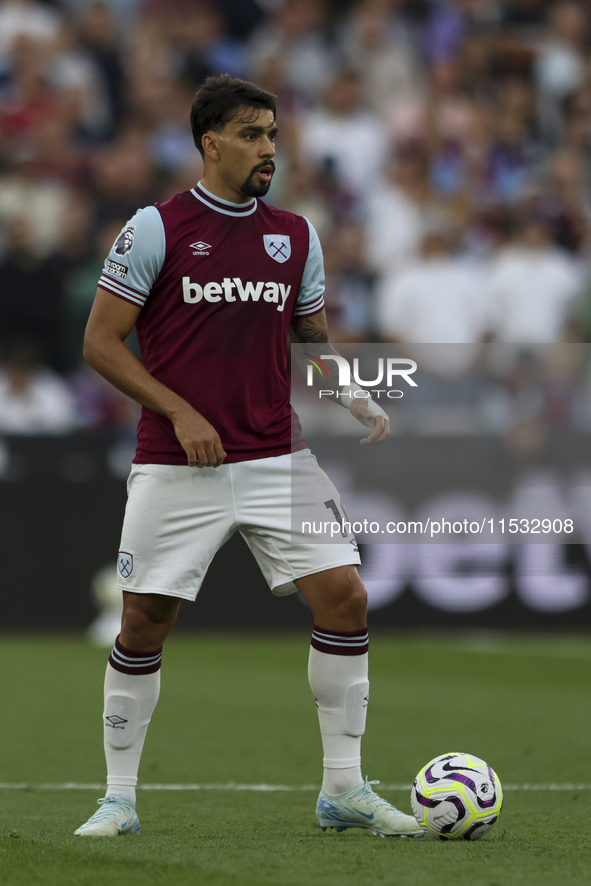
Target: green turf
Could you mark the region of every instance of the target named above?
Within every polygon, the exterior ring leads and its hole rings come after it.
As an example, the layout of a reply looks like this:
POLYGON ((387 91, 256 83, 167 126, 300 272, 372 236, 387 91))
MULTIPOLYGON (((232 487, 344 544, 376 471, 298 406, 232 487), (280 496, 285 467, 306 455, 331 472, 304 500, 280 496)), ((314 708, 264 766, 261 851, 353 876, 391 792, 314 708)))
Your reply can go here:
MULTIPOLYGON (((591 855, 588 838, 591 790, 507 790, 502 817, 492 832, 474 844, 376 839, 366 832, 321 833, 314 819, 315 789, 273 792, 208 789, 196 791, 141 790, 138 803, 143 832, 137 837, 95 840, 72 837, 72 831, 92 813, 101 790, 45 790, 39 785, 103 782, 101 690, 106 654, 76 639, 3 639, 0 645, 0 667, 3 675, 0 783, 27 783, 28 788, 0 790, 0 882, 9 886, 44 884, 79 886, 115 881, 128 886, 204 884, 211 886, 309 886, 363 886, 374 883, 491 886, 578 884, 590 881, 591 855)), ((372 699, 364 750, 364 771, 388 785, 410 784, 417 770, 433 756, 451 750, 464 750, 488 759, 506 786, 591 783, 589 760, 591 655, 586 639, 515 639, 478 641, 377 635, 372 638, 372 699)), ((306 681, 307 638, 253 639, 176 636, 166 646, 161 699, 148 736, 141 774, 143 784, 279 784, 299 788, 319 783, 321 750, 315 712, 306 681)), ((385 789, 383 795, 409 812, 408 790, 385 789)))

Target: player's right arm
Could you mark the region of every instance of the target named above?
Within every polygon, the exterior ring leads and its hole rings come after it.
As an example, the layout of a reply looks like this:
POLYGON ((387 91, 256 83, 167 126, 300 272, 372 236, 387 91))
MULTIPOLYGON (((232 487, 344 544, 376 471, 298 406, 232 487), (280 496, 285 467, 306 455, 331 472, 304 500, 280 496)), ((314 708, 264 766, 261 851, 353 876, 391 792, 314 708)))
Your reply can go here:
POLYGON ((219 436, 211 424, 183 398, 153 377, 125 343, 136 322, 141 308, 98 287, 86 329, 84 341, 84 357, 91 366, 117 388, 142 405, 168 418, 172 423, 177 437, 186 454, 189 466, 220 466, 226 455, 219 436))

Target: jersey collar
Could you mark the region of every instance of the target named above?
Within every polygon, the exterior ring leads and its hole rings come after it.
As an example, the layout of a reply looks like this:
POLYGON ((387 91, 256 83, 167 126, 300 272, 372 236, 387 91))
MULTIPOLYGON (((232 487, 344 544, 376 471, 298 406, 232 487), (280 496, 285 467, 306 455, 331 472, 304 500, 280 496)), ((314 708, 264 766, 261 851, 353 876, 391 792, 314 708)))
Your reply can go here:
POLYGON ((257 205, 257 200, 254 196, 252 200, 245 204, 238 204, 220 199, 207 190, 199 181, 195 189, 191 189, 191 193, 200 201, 210 208, 222 214, 237 217, 241 217, 250 215, 256 211, 257 205))

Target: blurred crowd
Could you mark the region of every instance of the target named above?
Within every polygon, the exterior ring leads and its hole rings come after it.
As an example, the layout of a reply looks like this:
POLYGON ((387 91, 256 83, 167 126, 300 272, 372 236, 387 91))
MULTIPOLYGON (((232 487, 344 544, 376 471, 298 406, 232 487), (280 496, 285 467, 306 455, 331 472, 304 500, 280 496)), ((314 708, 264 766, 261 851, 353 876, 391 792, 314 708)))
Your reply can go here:
MULTIPOLYGON (((59 433, 75 429, 134 428, 138 410, 85 366, 81 357, 82 334, 105 256, 118 232, 136 210, 196 184, 202 164, 193 144, 188 120, 193 94, 206 75, 226 72, 254 81, 278 95, 278 159, 269 202, 307 216, 319 231, 325 257, 327 311, 333 341, 397 342, 412 355, 414 343, 457 343, 476 362, 481 342, 519 345, 508 369, 490 369, 492 405, 501 387, 510 403, 536 357, 532 345, 591 341, 591 9, 587 0, 46 0, 0 0, 0 433, 59 433)), ((423 369, 442 384, 431 389, 436 400, 465 367, 441 365, 428 356, 423 369)), ((588 374, 579 360, 561 361, 563 402, 588 374)), ((547 422, 559 422, 565 410, 537 398, 547 422)), ((511 407, 494 413, 498 428, 511 426, 511 407)))

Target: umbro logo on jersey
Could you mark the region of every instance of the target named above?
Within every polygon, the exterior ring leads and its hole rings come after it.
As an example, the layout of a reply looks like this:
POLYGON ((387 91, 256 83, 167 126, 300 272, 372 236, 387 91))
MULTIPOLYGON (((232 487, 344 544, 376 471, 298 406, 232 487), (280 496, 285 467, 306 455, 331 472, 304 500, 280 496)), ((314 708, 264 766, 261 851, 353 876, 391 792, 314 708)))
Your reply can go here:
POLYGON ((192 255, 208 255, 210 254, 208 250, 212 248, 211 245, 203 241, 200 240, 196 242, 189 245, 194 250, 192 255))
POLYGON ((277 310, 282 312, 292 287, 283 283, 243 281, 240 277, 231 278, 226 277, 220 282, 209 282, 203 285, 191 281, 190 277, 182 277, 183 301, 188 304, 196 304, 204 300, 208 303, 262 301, 276 304, 277 310))

